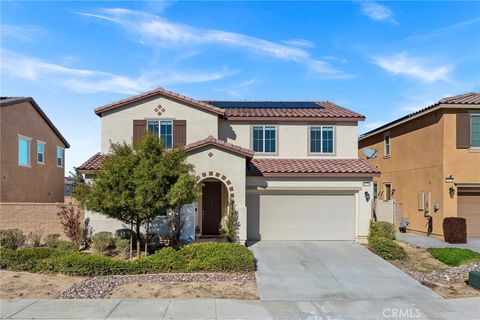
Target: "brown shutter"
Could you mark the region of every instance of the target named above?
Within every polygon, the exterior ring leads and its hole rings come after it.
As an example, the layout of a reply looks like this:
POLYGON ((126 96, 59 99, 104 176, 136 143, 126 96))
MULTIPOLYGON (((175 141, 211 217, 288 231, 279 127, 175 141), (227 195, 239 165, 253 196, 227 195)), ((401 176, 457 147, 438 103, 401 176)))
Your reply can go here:
POLYGON ((186 144, 186 120, 174 120, 173 123, 173 142, 174 146, 185 146, 186 144))
POLYGON ((133 120, 133 144, 135 144, 145 136, 146 128, 146 120, 133 120))
POLYGON ((456 116, 456 139, 457 149, 468 149, 470 146, 470 115, 467 113, 458 113, 456 116))

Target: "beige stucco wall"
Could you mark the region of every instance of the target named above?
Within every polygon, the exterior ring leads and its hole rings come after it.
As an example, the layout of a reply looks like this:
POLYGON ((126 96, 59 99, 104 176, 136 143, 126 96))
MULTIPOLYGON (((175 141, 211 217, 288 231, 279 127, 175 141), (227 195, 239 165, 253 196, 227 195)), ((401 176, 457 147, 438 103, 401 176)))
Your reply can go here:
MULTIPOLYGON (((456 149, 456 137, 455 133, 456 127, 456 110, 448 109, 444 111, 444 152, 443 156, 444 158, 443 177, 453 176, 454 183, 446 183, 442 182, 444 198, 444 216, 457 216, 457 211, 458 189, 454 184, 455 183, 473 183, 480 184, 480 149, 456 149), (453 187, 456 191, 453 197, 449 196, 449 187, 453 187)), ((480 108, 473 109, 472 106, 466 106, 466 110, 475 111, 475 113, 480 113, 480 108)))
MULTIPOLYGON (((240 226, 239 235, 240 241, 245 241, 247 232, 246 215, 247 211, 246 204, 245 186, 246 182, 246 158, 215 147, 206 147, 190 152, 187 161, 193 164, 195 168, 195 173, 200 176, 201 180, 214 178, 225 183, 230 180, 231 185, 226 185, 229 193, 233 192, 236 206, 239 213, 240 226), (227 178, 224 180, 220 179, 223 175, 227 178), (202 176, 203 172, 207 176, 202 176), (233 191, 229 189, 233 186, 233 191), (211 158, 208 153, 212 154, 211 158), (216 176, 218 172, 219 177, 216 176)), ((197 204, 197 221, 201 221, 201 204, 197 204)))
MULTIPOLYGON (((347 178, 328 179, 324 178, 277 178, 255 177, 247 177, 246 185, 247 187, 247 197, 252 204, 257 201, 254 195, 260 192, 268 192, 268 190, 291 190, 296 192, 309 191, 313 190, 317 192, 326 194, 333 193, 339 193, 354 194, 355 208, 355 236, 357 241, 362 242, 368 237, 369 223, 371 216, 371 200, 367 201, 365 197, 365 191, 372 195, 372 178, 363 178, 359 179, 347 178)), ((253 221, 259 221, 258 212, 249 208, 248 217, 252 221, 248 221, 251 226, 255 228, 253 221)))
MULTIPOLYGON (((342 122, 336 123, 276 123, 278 133, 277 144, 277 154, 272 156, 283 158, 305 158, 309 157, 330 158, 357 158, 357 122, 348 123, 342 122), (333 125, 335 126, 335 153, 332 155, 327 155, 309 154, 309 126, 320 125, 333 125)), ((223 120, 219 120, 219 139, 247 148, 253 149, 251 131, 252 124, 241 122, 230 122, 223 120)), ((263 154, 256 153, 255 158, 272 157, 270 154, 263 154)))
POLYGON ((365 159, 365 154, 361 151, 365 147, 378 150, 378 158, 367 160, 370 164, 379 168, 382 175, 373 179, 378 183, 378 191, 382 191, 385 182, 391 182, 395 192, 392 198, 396 202, 401 204, 403 216, 407 217, 410 224, 407 229, 414 232, 427 233, 427 219, 422 211, 418 210, 418 192, 430 192, 430 214, 433 219, 433 235, 442 238, 443 234, 442 222, 444 217, 457 215, 457 195, 450 197, 448 189, 455 184, 445 182, 445 178, 451 174, 455 177, 455 183, 480 183, 480 170, 476 164, 480 162, 480 153, 465 149, 456 149, 456 112, 465 112, 465 109, 458 108, 456 109, 441 109, 412 120, 389 130, 390 134, 391 154, 390 158, 384 157, 383 132, 372 136, 359 142, 359 156, 365 159), (440 206, 439 210, 434 211, 434 205, 437 201, 440 206))
POLYGON ((206 138, 210 135, 217 137, 218 131, 218 115, 190 106, 175 101, 158 95, 157 97, 146 99, 140 102, 133 103, 117 109, 103 113, 102 120, 102 152, 105 153, 109 152, 110 142, 124 142, 131 143, 133 132, 133 120, 150 119, 161 119, 170 120, 174 119, 181 120, 186 120, 186 125, 187 129, 186 136, 186 140, 187 144, 206 138), (160 105, 165 109, 165 112, 160 116, 153 110, 160 105))

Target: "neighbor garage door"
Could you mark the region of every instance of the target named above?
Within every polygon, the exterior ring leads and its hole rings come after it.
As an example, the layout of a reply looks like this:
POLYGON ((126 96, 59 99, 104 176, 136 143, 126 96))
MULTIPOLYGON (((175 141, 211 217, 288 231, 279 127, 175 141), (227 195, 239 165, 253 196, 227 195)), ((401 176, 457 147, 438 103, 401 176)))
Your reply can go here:
POLYGON ((355 240, 355 216, 354 195, 335 195, 301 194, 292 195, 284 194, 261 194, 259 198, 259 228, 261 240, 355 240))
POLYGON ((480 190, 465 190, 459 189, 458 198, 458 216, 466 219, 467 227, 467 237, 480 237, 480 190))

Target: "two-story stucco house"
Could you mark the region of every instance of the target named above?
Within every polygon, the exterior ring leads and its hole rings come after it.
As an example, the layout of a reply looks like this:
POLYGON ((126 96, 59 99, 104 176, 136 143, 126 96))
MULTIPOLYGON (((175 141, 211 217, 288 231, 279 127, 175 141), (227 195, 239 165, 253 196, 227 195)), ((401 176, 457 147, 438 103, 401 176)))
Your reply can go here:
POLYGON ((370 149, 368 163, 380 169, 381 175, 374 178, 374 195, 380 201, 394 201, 396 205, 396 221, 405 216, 409 222, 408 231, 425 234, 429 233, 429 221, 431 225, 431 235, 443 238, 442 222, 445 217, 463 217, 467 221, 467 237, 480 237, 480 93, 468 93, 461 95, 441 99, 437 103, 372 130, 359 137, 359 153, 361 157, 368 158, 364 151, 370 149))
MULTIPOLYGON (((242 241, 251 240, 357 240, 367 237, 371 210, 372 178, 380 173, 365 161, 357 158, 357 122, 364 120, 363 116, 330 102, 308 101, 199 101, 160 88, 95 109, 95 113, 102 119, 102 150, 78 168, 83 174, 90 175, 101 169, 102 158, 109 151, 110 141, 131 143, 142 137, 146 132, 158 134, 166 146, 183 145, 188 155, 187 161, 194 165, 198 181, 202 184, 202 197, 191 206, 195 221, 193 227, 198 227, 203 235, 217 235, 229 200, 234 199, 239 213, 241 226, 239 236, 242 241)), ((95 213, 87 213, 94 231, 111 230, 119 226, 95 213)))

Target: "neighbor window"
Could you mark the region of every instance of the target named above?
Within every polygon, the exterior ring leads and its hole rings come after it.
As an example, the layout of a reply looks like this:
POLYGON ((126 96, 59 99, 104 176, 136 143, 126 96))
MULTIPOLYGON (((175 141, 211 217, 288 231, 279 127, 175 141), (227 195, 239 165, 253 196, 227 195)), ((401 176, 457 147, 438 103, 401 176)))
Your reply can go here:
POLYGON ((31 139, 27 137, 19 136, 18 139, 18 164, 22 166, 30 166, 30 147, 31 139))
POLYGON ((45 150, 45 142, 42 142, 37 140, 37 163, 42 164, 44 164, 45 150))
POLYGON ((470 139, 471 141, 470 146, 476 148, 480 148, 480 114, 472 114, 470 118, 471 123, 470 124, 470 139))
POLYGON ((158 135, 163 142, 165 147, 168 148, 172 148, 173 144, 173 121, 169 120, 148 120, 147 123, 147 129, 148 133, 156 135, 158 135))
POLYGON ((56 166, 59 167, 63 167, 63 155, 64 149, 60 147, 57 147, 56 152, 56 166))
POLYGON ((384 156, 390 156, 390 150, 391 152, 390 143, 390 135, 389 133, 384 135, 384 156))
POLYGON ((385 183, 384 186, 384 200, 391 200, 391 197, 392 187, 391 183, 385 183))
POLYGON ((317 153, 334 154, 334 126, 319 126, 317 127, 310 127, 310 153, 317 153))
POLYGON ((276 126, 253 126, 253 149, 255 152, 268 153, 276 153, 276 126))

